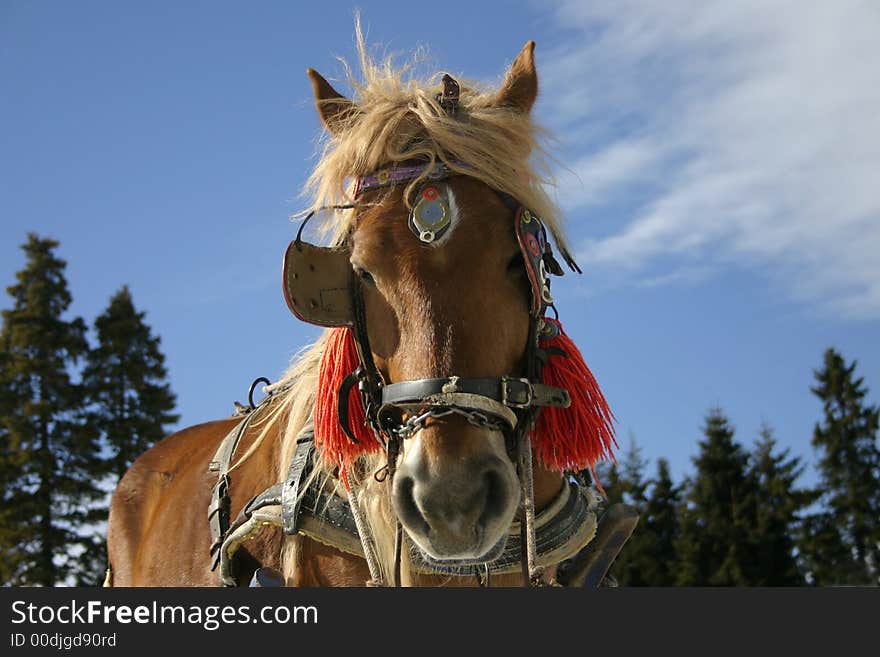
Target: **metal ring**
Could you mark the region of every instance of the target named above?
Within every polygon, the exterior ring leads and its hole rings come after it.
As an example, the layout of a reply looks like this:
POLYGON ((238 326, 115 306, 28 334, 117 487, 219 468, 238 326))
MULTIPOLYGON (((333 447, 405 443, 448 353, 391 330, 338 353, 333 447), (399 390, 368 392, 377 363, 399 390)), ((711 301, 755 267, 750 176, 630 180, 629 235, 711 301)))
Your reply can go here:
POLYGON ((248 398, 249 406, 251 410, 255 409, 256 407, 253 400, 253 394, 255 390, 257 385, 261 382, 265 382, 267 385, 271 385, 271 381, 265 377, 258 377, 251 385, 248 394, 248 398))
POLYGON ((307 224, 316 213, 316 212, 329 209, 332 210, 336 210, 353 209, 355 206, 351 204, 339 204, 337 205, 323 206, 320 208, 309 211, 300 224, 294 241, 296 245, 297 250, 301 252, 302 234, 307 224))

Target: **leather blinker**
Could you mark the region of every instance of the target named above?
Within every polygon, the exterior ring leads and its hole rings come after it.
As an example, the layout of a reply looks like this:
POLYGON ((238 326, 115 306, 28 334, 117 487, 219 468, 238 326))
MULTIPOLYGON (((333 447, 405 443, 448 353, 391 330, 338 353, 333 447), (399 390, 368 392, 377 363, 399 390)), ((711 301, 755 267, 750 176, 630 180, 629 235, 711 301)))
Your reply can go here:
POLYGON ((319 247, 303 241, 293 240, 288 247, 283 261, 283 292, 288 306, 296 317, 311 324, 327 327, 352 326, 354 322, 354 313, 351 295, 354 274, 350 262, 350 254, 347 249, 335 247, 319 247))

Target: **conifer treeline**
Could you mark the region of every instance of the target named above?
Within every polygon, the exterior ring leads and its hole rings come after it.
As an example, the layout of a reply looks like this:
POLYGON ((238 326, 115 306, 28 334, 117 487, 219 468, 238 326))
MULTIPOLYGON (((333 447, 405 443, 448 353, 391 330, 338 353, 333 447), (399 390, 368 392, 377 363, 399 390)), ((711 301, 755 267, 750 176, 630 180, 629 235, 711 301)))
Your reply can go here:
POLYGON ((11 298, 11 309, 3 310, 0 334, 0 507, 0 585, 94 584, 100 581, 106 565, 104 532, 110 490, 134 458, 165 433, 165 426, 176 421, 175 398, 168 384, 159 340, 144 322, 144 313, 136 311, 128 288, 123 285, 94 323, 96 344, 90 346, 83 318, 64 318, 73 299, 64 274, 66 263, 55 254, 58 242, 31 234, 22 248, 27 262, 7 291, 11 298))
MULTIPOLYGON (((23 246, 27 262, 10 287, 11 308, 3 311, 0 332, 0 585, 96 584, 105 568, 104 526, 110 490, 129 464, 177 420, 159 341, 135 307, 127 287, 122 287, 94 323, 94 344, 89 343, 87 326, 81 318, 65 319, 72 299, 64 274, 65 264, 55 253, 58 242, 31 234, 23 246)), ((719 408, 707 414, 692 473, 679 483, 673 482, 667 460, 659 459, 653 476, 634 441, 616 468, 599 469, 610 502, 623 500, 639 508, 642 519, 611 571, 622 586, 731 585, 877 585, 880 574, 880 458, 877 443, 879 408, 866 403, 867 386, 840 354, 829 348, 811 390, 822 401, 823 413, 812 434, 820 479, 815 489, 801 488, 797 482, 805 466, 800 458, 778 448, 771 427, 765 425, 750 450, 737 442, 732 424, 719 408)))
POLYGON ((815 426, 812 443, 817 453, 818 486, 810 490, 797 484, 805 466, 800 458, 778 448, 770 425, 763 426, 751 451, 736 441, 730 421, 718 407, 708 413, 693 462, 695 471, 678 484, 672 482, 667 461, 658 459, 656 474, 649 479, 645 472, 648 465, 634 439, 617 467, 599 469, 611 502, 623 501, 637 507, 642 515, 638 526, 610 571, 620 586, 715 586, 880 585, 880 453, 877 440, 879 407, 866 404, 867 387, 855 374, 856 363, 847 364, 837 350, 827 349, 822 368, 813 372, 817 383, 811 390, 823 404, 823 417, 815 426))

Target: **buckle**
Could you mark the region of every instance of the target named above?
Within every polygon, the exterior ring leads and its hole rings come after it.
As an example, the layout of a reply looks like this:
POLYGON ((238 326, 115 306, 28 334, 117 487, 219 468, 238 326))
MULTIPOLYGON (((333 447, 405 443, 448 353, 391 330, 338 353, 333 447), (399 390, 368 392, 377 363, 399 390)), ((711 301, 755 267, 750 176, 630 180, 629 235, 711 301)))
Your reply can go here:
POLYGON ((501 382, 501 400, 504 405, 512 408, 523 409, 528 408, 532 405, 533 397, 533 391, 531 383, 527 378, 502 377, 501 382))

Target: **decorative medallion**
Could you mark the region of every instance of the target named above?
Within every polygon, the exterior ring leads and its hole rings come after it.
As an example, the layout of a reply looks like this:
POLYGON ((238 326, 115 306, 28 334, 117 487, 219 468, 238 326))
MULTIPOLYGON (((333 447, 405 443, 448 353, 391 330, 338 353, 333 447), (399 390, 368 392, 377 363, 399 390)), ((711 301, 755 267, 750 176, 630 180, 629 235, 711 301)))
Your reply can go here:
POLYGON ((451 221, 448 202, 438 186, 430 184, 419 189, 418 199, 412 209, 409 219, 409 225, 411 230, 423 243, 430 244, 443 235, 450 225, 451 221))

